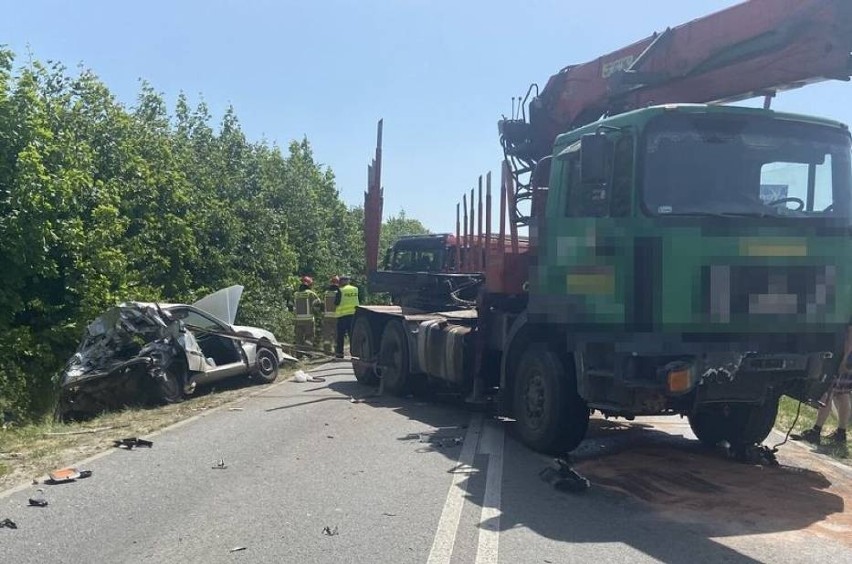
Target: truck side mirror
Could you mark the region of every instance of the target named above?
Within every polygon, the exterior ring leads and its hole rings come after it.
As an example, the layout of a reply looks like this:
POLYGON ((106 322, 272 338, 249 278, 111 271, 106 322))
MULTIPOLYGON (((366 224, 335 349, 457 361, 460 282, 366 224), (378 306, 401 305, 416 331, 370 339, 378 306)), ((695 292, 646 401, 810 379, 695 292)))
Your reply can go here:
POLYGON ((580 149, 581 155, 580 169, 581 181, 584 184, 604 184, 608 179, 608 168, 607 163, 610 143, 606 136, 597 134, 587 134, 582 136, 580 149))
POLYGON ((531 184, 535 187, 544 188, 549 186, 550 174, 551 170, 552 156, 546 156, 537 163, 532 174, 531 184))

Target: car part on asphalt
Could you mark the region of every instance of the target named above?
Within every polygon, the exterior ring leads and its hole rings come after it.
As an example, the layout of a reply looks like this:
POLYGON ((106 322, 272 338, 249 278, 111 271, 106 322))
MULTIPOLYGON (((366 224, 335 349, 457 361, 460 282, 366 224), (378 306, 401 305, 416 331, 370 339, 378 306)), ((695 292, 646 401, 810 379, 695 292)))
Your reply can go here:
POLYGON ((70 466, 69 468, 62 468, 48 472, 49 480, 45 483, 56 484, 69 482, 90 477, 92 474, 92 470, 79 470, 70 466))
POLYGON ((17 529, 18 527, 16 523, 10 519, 8 518, 7 518, 1 521, 0 522, 0 528, 4 528, 17 529))
POLYGON ((131 450, 135 447, 145 447, 150 448, 153 446, 153 442, 147 440, 134 437, 126 438, 113 441, 115 447, 120 448, 126 448, 127 450, 131 450))
POLYGON ((589 480, 581 475, 573 469, 567 459, 555 458, 553 466, 545 467, 539 474, 542 480, 551 484, 558 491, 573 493, 580 493, 590 488, 590 484, 589 480))
POLYGON ((29 506, 42 507, 47 507, 48 503, 44 496, 44 490, 40 488, 36 492, 35 496, 28 499, 29 506))

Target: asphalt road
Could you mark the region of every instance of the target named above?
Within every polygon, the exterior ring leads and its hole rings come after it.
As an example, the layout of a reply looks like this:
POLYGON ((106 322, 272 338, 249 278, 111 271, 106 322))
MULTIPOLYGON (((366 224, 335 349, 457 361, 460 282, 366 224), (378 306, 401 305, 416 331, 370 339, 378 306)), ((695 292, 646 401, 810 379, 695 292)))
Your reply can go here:
POLYGON ((283 382, 236 405, 243 410, 225 407, 153 436, 153 449, 114 450, 80 467, 92 470, 92 477, 61 485, 43 485, 49 506, 40 508, 26 506, 35 486, 0 494, 0 519, 12 518, 18 529, 0 528, 0 562, 335 562, 443 563, 680 562, 848 562, 852 553, 850 472, 792 444, 781 448, 781 468, 742 465, 699 449, 683 422, 672 418, 631 424, 595 420, 576 466, 593 484, 582 495, 557 492, 538 475, 551 460, 527 450, 510 437, 508 424, 445 402, 423 402, 412 398, 368 397, 373 391, 357 385, 346 363, 317 368, 325 383, 283 382), (226 468, 212 468, 221 459, 226 468))

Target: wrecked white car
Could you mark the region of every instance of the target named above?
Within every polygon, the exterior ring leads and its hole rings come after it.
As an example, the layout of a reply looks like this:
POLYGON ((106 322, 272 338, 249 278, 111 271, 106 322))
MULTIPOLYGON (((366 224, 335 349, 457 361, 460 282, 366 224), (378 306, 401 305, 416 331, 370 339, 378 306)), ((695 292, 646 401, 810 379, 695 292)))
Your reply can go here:
POLYGON ((136 302, 126 302, 108 310, 89 325, 80 346, 59 377, 60 395, 57 414, 60 419, 75 419, 90 416, 125 405, 155 402, 174 403, 193 393, 197 386, 237 376, 247 376, 260 383, 271 383, 277 378, 279 365, 297 360, 285 353, 273 333, 259 328, 233 325, 243 286, 233 286, 214 293, 191 305, 136 302))

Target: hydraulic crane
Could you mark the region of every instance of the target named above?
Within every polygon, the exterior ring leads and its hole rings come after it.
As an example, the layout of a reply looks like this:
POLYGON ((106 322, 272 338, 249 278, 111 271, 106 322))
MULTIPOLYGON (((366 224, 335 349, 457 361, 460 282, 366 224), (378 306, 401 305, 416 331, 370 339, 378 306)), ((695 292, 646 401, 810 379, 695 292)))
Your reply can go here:
POLYGON ((525 225, 530 219, 520 211, 518 204, 530 199, 534 189, 531 174, 538 162, 549 154, 557 135, 604 117, 647 106, 671 103, 727 103, 765 95, 768 102, 775 93, 827 80, 849 80, 852 69, 852 2, 845 0, 750 0, 721 11, 661 32, 585 64, 567 66, 551 77, 541 92, 533 83, 522 105, 519 119, 502 119, 498 124, 501 142, 517 188, 512 208, 512 220, 525 225), (529 103, 528 117, 524 106, 534 90, 536 94, 529 103))

